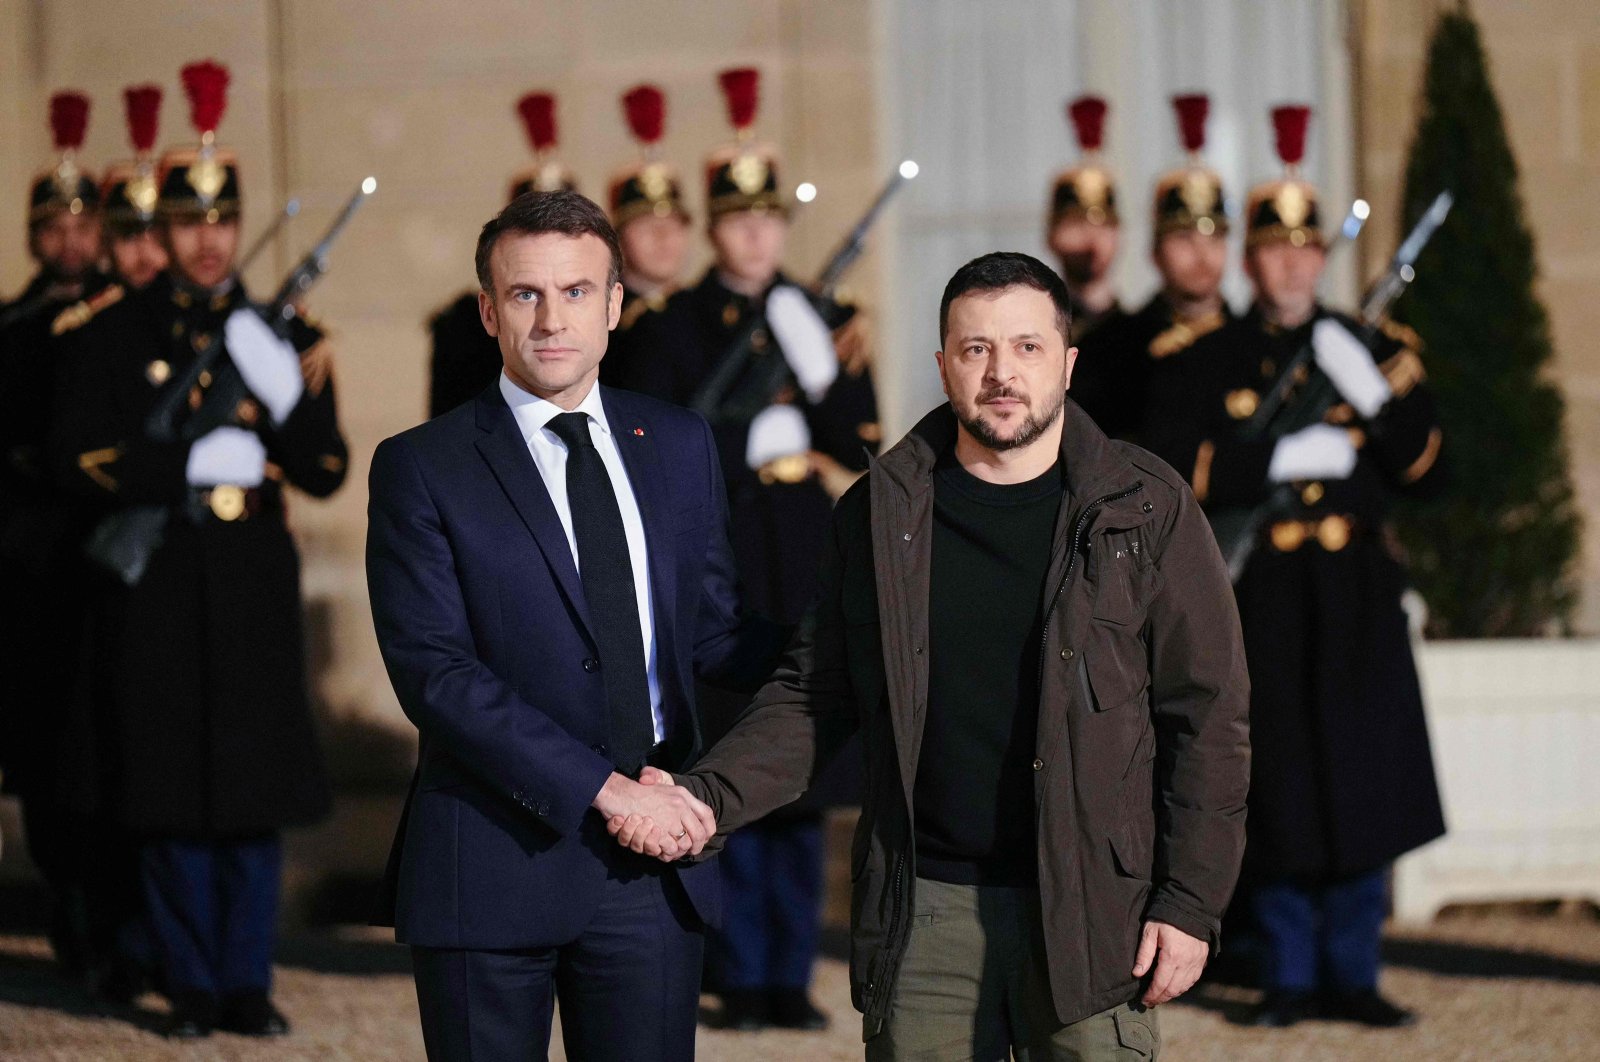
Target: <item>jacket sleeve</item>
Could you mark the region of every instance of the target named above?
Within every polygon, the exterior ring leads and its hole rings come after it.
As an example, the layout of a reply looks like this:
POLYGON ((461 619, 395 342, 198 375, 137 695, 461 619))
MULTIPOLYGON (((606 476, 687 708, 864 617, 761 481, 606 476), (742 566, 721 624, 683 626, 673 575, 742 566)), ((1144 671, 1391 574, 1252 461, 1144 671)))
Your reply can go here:
POLYGON ((800 798, 858 727, 859 715, 848 670, 841 600, 844 553, 841 543, 841 506, 835 510, 832 532, 821 563, 819 595, 779 667, 732 729, 680 781, 698 798, 710 805, 716 813, 720 833, 726 834, 800 798))
POLYGON ((314 497, 328 497, 343 484, 347 470, 348 450, 339 427, 332 370, 332 355, 326 340, 320 338, 301 354, 301 365, 306 387, 300 399, 283 424, 262 429, 270 460, 281 468, 290 483, 314 497))
POLYGON ((1443 437, 1431 392, 1424 383, 1426 377, 1420 351, 1420 342, 1410 330, 1390 325, 1387 342, 1377 355, 1379 368, 1390 385, 1392 397, 1366 426, 1367 442, 1363 453, 1373 461, 1391 487, 1407 494, 1425 496, 1437 492, 1445 483, 1446 473, 1441 460, 1443 437))
POLYGON ((1156 366, 1151 374, 1149 402, 1143 433, 1151 449, 1185 477, 1199 503, 1229 506, 1252 506, 1266 500, 1271 488, 1267 478, 1275 439, 1243 440, 1236 439, 1236 423, 1215 416, 1223 408, 1223 398, 1205 377, 1203 359, 1192 351, 1178 354, 1156 366))
POLYGON ((876 456, 880 434, 875 389, 870 367, 856 374, 841 369, 840 374, 820 402, 806 407, 806 414, 813 441, 813 448, 827 454, 848 469, 859 472, 866 470, 868 452, 876 456))
POLYGON ((1158 563, 1159 583, 1150 608, 1151 703, 1157 743, 1158 830, 1154 887, 1146 915, 1218 946, 1221 919, 1235 885, 1242 860, 1250 757, 1248 733, 1249 681, 1234 594, 1214 538, 1191 493, 1179 485, 1177 506, 1158 563))
POLYGON ((378 643, 401 707, 429 745, 446 752, 490 786, 507 795, 561 834, 575 832, 613 766, 522 698, 477 658, 471 625, 456 573, 452 549, 416 457, 403 439, 389 439, 375 451, 370 477, 369 523, 366 556, 369 593, 378 643))
POLYGON ((57 481, 66 492, 105 507, 147 504, 178 504, 188 496, 187 467, 189 444, 181 440, 157 441, 146 436, 143 421, 154 401, 135 405, 127 399, 140 385, 129 386, 123 377, 133 361, 120 350, 91 342, 101 332, 85 330, 60 336, 56 342, 57 374, 46 459, 57 481))

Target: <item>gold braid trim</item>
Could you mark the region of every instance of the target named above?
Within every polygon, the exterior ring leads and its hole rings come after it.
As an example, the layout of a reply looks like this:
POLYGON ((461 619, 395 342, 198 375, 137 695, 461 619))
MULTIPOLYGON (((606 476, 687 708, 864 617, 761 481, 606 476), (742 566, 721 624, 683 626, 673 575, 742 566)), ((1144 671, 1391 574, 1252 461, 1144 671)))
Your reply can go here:
POLYGON ((1215 454, 1215 444, 1209 440, 1205 440, 1198 447, 1192 482, 1193 491, 1197 501, 1203 503, 1208 497, 1212 465, 1215 454))
POLYGON ((1155 337, 1147 348, 1152 357, 1158 359, 1166 358, 1187 348, 1200 338, 1220 328, 1227 320, 1220 311, 1187 321, 1179 321, 1155 337))
POLYGON ((1422 478, 1436 463, 1442 446, 1442 430, 1436 427, 1430 430, 1426 444, 1421 455, 1401 473, 1400 480, 1406 484, 1413 484, 1422 478))
POLYGON ((93 481, 108 492, 115 493, 120 489, 118 481, 103 470, 103 466, 119 460, 123 453, 121 445, 79 454, 78 463, 81 470, 93 481))
POLYGON ((62 311, 52 322, 51 331, 52 336, 59 336, 81 327, 93 318, 98 313, 120 301, 126 293, 121 285, 112 284, 90 298, 71 305, 62 311))
POLYGON ((1379 367, 1396 398, 1404 397, 1426 378, 1425 368, 1419 355, 1415 350, 1408 348, 1400 351, 1382 363, 1379 367))

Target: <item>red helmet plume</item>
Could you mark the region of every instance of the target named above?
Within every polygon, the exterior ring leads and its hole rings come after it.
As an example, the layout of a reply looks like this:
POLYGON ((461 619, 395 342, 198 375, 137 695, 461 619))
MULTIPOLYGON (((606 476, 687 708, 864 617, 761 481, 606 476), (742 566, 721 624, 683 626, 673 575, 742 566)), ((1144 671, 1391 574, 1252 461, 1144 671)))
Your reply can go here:
POLYGON ((55 146, 58 151, 75 150, 81 148, 85 138, 90 104, 89 98, 81 92, 65 91, 54 94, 50 101, 50 120, 55 146))
POLYGON ((1068 105, 1067 112, 1075 130, 1080 147, 1086 151, 1097 151, 1103 144, 1104 123, 1108 107, 1104 98, 1096 96, 1083 96, 1074 100, 1068 105))
POLYGON ((1307 130, 1311 111, 1306 105, 1284 105, 1273 109, 1271 113, 1276 135, 1276 150, 1281 160, 1288 166, 1296 166, 1303 160, 1307 130))
POLYGON ((557 141, 554 94, 536 92, 527 94, 518 102, 517 109, 522 119, 529 139, 536 153, 541 153, 555 145, 557 141))
POLYGON ((759 70, 752 68, 736 68, 723 71, 719 76, 719 81, 726 100, 731 124, 741 132, 749 128, 755 120, 759 102, 759 70))
POLYGON ((210 60, 185 65, 181 71, 181 79, 191 107, 191 123, 202 135, 215 132, 227 107, 227 91, 231 76, 225 66, 210 60))
POLYGON ((124 95, 130 138, 137 153, 148 153, 154 148, 158 132, 159 110, 163 95, 162 89, 155 85, 144 85, 125 88, 124 95))

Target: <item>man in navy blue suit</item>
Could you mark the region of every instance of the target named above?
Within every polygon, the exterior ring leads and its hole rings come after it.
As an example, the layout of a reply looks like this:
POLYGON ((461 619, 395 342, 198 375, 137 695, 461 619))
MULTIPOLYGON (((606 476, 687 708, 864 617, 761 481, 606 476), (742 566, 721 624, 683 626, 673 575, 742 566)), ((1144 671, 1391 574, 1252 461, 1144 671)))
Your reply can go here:
POLYGON ((693 693, 696 677, 753 688, 777 656, 779 631, 740 617, 722 485, 711 431, 697 415, 649 398, 597 386, 598 368, 622 305, 621 251, 603 211, 575 192, 525 194, 483 227, 476 254, 481 318, 504 356, 502 377, 476 399, 379 445, 371 469, 367 569, 376 633, 400 704, 421 733, 419 766, 390 863, 397 940, 411 945, 424 1036, 430 1060, 543 1057, 557 1000, 569 1059, 688 1060, 693 1056, 704 925, 716 920, 719 901, 715 866, 671 862, 700 852, 716 829, 709 809, 681 788, 638 784, 644 766, 673 771, 692 764, 701 746, 693 693), (619 848, 605 830, 607 817, 637 815, 657 824, 640 854, 619 848))

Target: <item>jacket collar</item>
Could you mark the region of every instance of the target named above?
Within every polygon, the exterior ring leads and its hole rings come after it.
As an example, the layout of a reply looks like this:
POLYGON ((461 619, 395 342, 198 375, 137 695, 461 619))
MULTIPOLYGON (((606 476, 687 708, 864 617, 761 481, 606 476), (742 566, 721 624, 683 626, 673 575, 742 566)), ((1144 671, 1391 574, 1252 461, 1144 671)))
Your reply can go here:
MULTIPOLYGON (((1060 455, 1066 491, 1071 498, 1089 501, 1127 489, 1140 481, 1139 472, 1081 408, 1069 398, 1063 409, 1063 427, 1060 455)), ((928 413, 909 433, 873 464, 874 472, 881 472, 909 498, 931 489, 933 470, 939 456, 955 446, 958 427, 952 407, 947 402, 928 413)))

